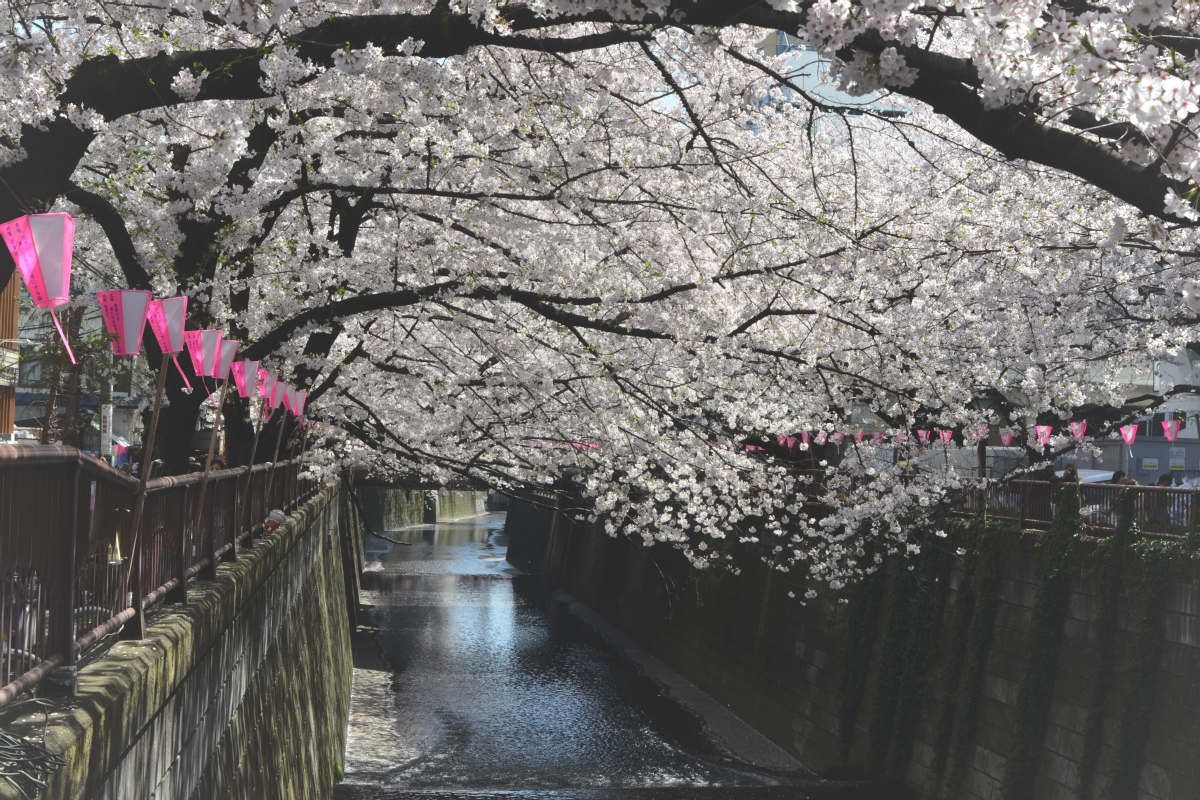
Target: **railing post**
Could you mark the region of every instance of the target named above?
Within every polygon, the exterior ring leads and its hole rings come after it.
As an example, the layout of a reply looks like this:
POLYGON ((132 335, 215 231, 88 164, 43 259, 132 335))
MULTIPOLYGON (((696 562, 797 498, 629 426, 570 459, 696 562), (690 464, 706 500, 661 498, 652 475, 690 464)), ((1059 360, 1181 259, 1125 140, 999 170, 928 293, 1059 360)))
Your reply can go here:
POLYGON ((178 524, 175 529, 175 534, 169 539, 176 544, 174 563, 174 578, 178 581, 177 585, 166 597, 164 603, 185 605, 187 601, 187 593, 188 579, 186 573, 190 563, 190 556, 186 534, 187 516, 187 503, 181 501, 179 505, 178 524))
POLYGON ((1027 482, 1022 482, 1020 490, 1018 530, 1023 530, 1025 526, 1025 521, 1027 512, 1029 485, 1027 482))
POLYGON ((215 487, 214 496, 223 493, 229 495, 229 485, 234 487, 233 495, 229 503, 222 503, 221 507, 229 511, 228 518, 223 515, 222 520, 228 520, 229 524, 225 526, 227 532, 226 537, 229 549, 225 551, 222 560, 228 563, 237 562, 237 538, 238 532, 236 528, 237 509, 236 505, 237 499, 236 482, 223 478, 215 487))
POLYGON ((143 574, 143 553, 145 536, 137 536, 134 545, 134 550, 130 555, 131 561, 126 601, 135 611, 135 616, 124 624, 119 635, 120 641, 145 639, 146 633, 145 613, 142 606, 143 574))
POLYGON ((39 684, 38 694, 42 696, 74 696, 77 692, 77 669, 75 665, 74 645, 75 569, 77 552, 80 509, 80 478, 82 470, 82 459, 77 459, 71 486, 72 510, 66 519, 62 533, 63 540, 57 573, 44 582, 43 592, 47 593, 49 617, 49 628, 44 659, 56 654, 63 654, 66 659, 65 664, 52 672, 48 678, 39 684))
POLYGON ((206 496, 199 496, 196 500, 197 508, 195 513, 196 525, 195 534, 198 540, 199 553, 209 561, 196 575, 198 580, 214 580, 216 576, 216 565, 218 560, 215 555, 217 549, 212 513, 206 514, 204 504, 206 500, 211 502, 212 497, 211 493, 206 493, 206 496), (208 533, 207 537, 204 536, 206 516, 208 523, 207 529, 208 533))

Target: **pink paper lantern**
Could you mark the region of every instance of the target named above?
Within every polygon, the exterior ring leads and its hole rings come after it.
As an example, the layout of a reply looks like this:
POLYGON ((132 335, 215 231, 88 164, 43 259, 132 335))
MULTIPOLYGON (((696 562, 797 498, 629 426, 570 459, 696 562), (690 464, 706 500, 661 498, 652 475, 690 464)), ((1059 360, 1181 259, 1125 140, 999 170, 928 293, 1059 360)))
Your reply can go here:
POLYGON ((22 216, 0 226, 0 231, 35 304, 38 308, 51 308, 68 302, 75 226, 74 220, 65 212, 22 216))
MULTIPOLYGON (((75 226, 74 220, 66 213, 24 215, 0 226, 0 232, 13 258, 32 299, 37 307, 50 309, 68 302, 75 226)), ((52 317, 72 363, 77 363, 56 315, 51 311, 52 317)))
POLYGON ((918 430, 917 433, 921 444, 928 442, 932 434, 932 431, 926 430, 918 430))
POLYGON ((297 415, 299 414, 296 408, 296 390, 294 386, 289 384, 285 388, 283 400, 285 407, 297 415))
POLYGON ((1049 442, 1051 435, 1051 426, 1036 426, 1036 431, 1038 443, 1044 445, 1049 442))
POLYGON ((1079 422, 1075 422, 1069 423, 1069 427, 1073 435, 1077 438, 1082 440, 1086 431, 1087 425, 1087 421, 1083 421, 1079 422))
POLYGON ((278 378, 260 367, 258 388, 260 396, 269 402, 278 378))
POLYGON ((194 372, 198 376, 212 376, 217 367, 221 348, 222 333, 218 330, 200 330, 198 331, 185 331, 184 337, 192 363, 194 372))
POLYGON ((1138 431, 1138 425, 1134 424, 1130 424, 1119 428, 1124 442, 1130 447, 1135 442, 1138 431))
POLYGON ((296 393, 295 406, 295 413, 299 416, 303 415, 307 399, 308 392, 303 390, 298 390, 296 393))
POLYGON ((254 391, 260 362, 256 361, 245 361, 232 364, 231 369, 239 396, 243 398, 251 397, 254 391))
POLYGON ((222 338, 220 345, 220 353, 214 370, 211 377, 222 380, 228 380, 228 378, 235 355, 241 344, 239 341, 222 338))
POLYGON ((117 337, 112 342, 114 354, 120 356, 133 356, 139 354, 144 329, 152 299, 152 293, 148 291, 134 290, 118 290, 114 291, 102 291, 97 294, 105 324, 109 333, 117 337))
POLYGON ((953 435, 953 430, 947 430, 939 429, 938 433, 941 441, 944 445, 950 442, 953 435))
POLYGON ((1010 444, 1013 437, 1012 433, 1004 434, 1000 434, 1000 438, 1002 442, 1006 447, 1010 444))
POLYGON ((1164 420, 1162 423, 1164 429, 1164 433, 1169 442, 1175 442, 1177 438, 1180 425, 1180 420, 1164 420))
POLYGON ((188 298, 183 296, 150 301, 148 316, 148 320, 162 352, 168 354, 176 354, 184 351, 184 325, 188 298))
POLYGON ((282 403, 286 386, 283 382, 276 380, 273 385, 270 395, 268 399, 268 403, 271 409, 277 409, 282 403))
POLYGON ((180 374, 190 391, 190 382, 178 362, 177 354, 184 350, 184 328, 188 298, 184 295, 160 300, 152 300, 149 305, 148 320, 163 353, 171 355, 180 374))

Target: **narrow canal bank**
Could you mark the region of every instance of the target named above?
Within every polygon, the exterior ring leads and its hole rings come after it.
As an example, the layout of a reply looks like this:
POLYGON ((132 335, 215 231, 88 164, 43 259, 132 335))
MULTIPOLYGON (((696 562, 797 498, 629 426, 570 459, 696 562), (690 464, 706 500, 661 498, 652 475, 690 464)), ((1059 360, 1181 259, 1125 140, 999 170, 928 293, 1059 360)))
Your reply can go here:
POLYGON ((637 649, 539 576, 525 575, 507 563, 503 513, 410 528, 387 534, 411 546, 401 546, 367 535, 360 624, 355 640, 355 668, 344 782, 335 789, 334 798, 542 798, 569 800, 698 798, 752 800, 883 797, 878 789, 824 782, 672 671, 643 653, 627 658, 621 647, 637 649))

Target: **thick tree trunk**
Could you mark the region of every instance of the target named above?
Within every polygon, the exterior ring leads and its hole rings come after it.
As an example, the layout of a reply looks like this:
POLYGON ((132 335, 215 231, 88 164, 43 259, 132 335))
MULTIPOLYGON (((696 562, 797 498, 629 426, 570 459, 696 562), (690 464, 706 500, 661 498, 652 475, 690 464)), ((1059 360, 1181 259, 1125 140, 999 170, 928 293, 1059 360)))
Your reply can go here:
POLYGON ((235 396, 226 399, 225 422, 226 437, 225 450, 226 465, 231 468, 251 463, 251 449, 254 441, 255 431, 249 415, 249 400, 235 396))

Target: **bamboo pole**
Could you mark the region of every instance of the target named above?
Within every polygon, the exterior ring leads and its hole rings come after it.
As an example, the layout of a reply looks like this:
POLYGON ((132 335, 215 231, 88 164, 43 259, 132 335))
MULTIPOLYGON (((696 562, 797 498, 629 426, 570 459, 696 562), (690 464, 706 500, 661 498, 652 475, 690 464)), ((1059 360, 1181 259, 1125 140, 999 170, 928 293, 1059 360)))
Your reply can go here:
MULTIPOLYGON (((207 485, 209 478, 223 407, 229 386, 230 381, 227 377, 223 382, 221 391, 216 410, 205 467, 195 508, 193 528, 194 535, 199 536, 199 531, 207 485)), ((215 572, 215 556, 211 560, 210 566, 215 572)), ((215 541, 213 549, 215 551, 215 541)))
MULTIPOLYGON (((131 524, 133 539, 129 552, 130 561, 121 592, 128 597, 130 580, 136 564, 140 569, 140 551, 139 542, 140 528, 145 502, 146 489, 153 455, 153 450, 170 357, 170 353, 163 353, 150 425, 145 438, 142 469, 139 478, 139 486, 131 524)), ((137 611, 137 636, 128 633, 128 638, 144 638, 144 615, 141 605, 141 596, 134 596, 130 605, 137 611)), ((138 595, 140 588, 133 595, 138 595)))
MULTIPOLYGON (((245 502, 247 507, 246 518, 246 530, 252 530, 254 521, 251 519, 253 511, 253 501, 251 496, 254 466, 257 452, 257 448, 263 428, 269 419, 266 415, 266 405, 264 401, 264 412, 260 415, 249 460, 245 492, 245 502)), ((252 411, 255 403, 255 398, 252 391, 248 408, 252 411)))
MULTIPOLYGON (((284 429, 286 425, 286 415, 281 415, 280 425, 274 452, 273 458, 271 462, 272 466, 268 476, 265 495, 265 502, 269 507, 270 501, 270 495, 276 470, 276 465, 278 457, 284 429)), ((268 515, 271 509, 267 508, 265 510, 268 515)))

